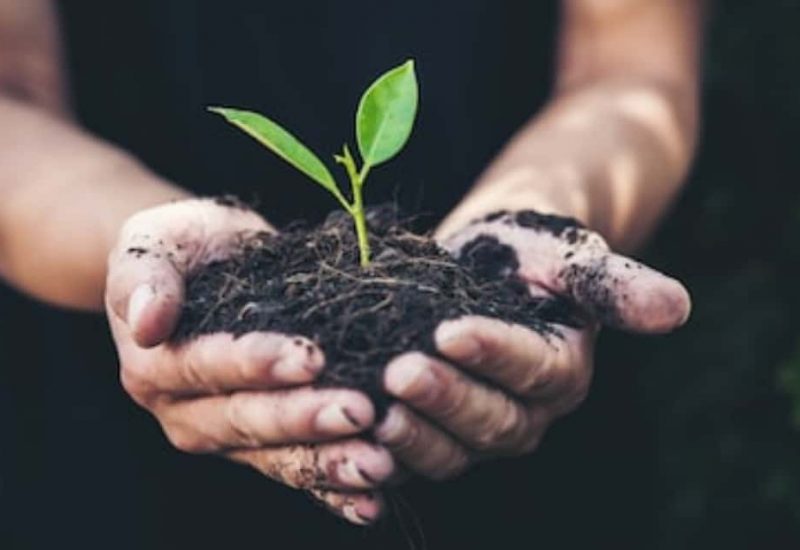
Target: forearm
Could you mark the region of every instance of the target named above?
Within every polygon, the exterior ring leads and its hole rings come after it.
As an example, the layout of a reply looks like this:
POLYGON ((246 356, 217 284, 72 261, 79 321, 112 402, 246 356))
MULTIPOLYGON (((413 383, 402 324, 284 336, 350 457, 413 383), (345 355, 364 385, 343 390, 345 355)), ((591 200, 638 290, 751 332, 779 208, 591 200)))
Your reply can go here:
POLYGON ((55 304, 93 310, 101 310, 107 257, 122 222, 135 211, 176 198, 187 196, 185 192, 155 176, 129 155, 95 139, 68 122, 33 104, 19 101, 0 95, 0 272, 9 283, 38 298, 55 304))
POLYGON ((643 78, 608 78, 557 95, 544 110, 518 133, 487 170, 461 204, 440 227, 440 234, 445 235, 457 230, 470 220, 492 211, 529 209, 575 217, 601 233, 618 249, 629 250, 645 239, 675 196, 686 174, 694 149, 697 124, 697 94, 693 86, 670 85, 643 78))

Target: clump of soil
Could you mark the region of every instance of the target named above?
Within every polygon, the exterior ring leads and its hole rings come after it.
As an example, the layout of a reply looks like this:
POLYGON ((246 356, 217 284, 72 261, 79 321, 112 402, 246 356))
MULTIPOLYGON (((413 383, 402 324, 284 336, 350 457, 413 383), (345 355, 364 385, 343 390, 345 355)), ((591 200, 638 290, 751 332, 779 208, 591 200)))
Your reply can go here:
POLYGON ((239 335, 254 331, 272 331, 305 336, 318 343, 326 355, 326 367, 318 380, 320 385, 357 388, 368 394, 382 413, 388 402, 382 388, 382 372, 389 359, 413 349, 435 354, 432 335, 439 322, 467 315, 482 315, 522 324, 545 335, 558 337, 553 323, 576 324, 572 307, 560 298, 531 298, 526 285, 516 278, 517 258, 514 250, 489 236, 480 236, 463 247, 456 259, 429 238, 411 233, 398 223, 394 208, 377 206, 367 212, 373 256, 371 265, 365 269, 360 266, 356 238, 349 215, 334 211, 322 225, 313 229, 296 225, 277 235, 263 233, 244 240, 231 258, 204 266, 188 280, 184 307, 174 339, 184 341, 205 333, 228 332, 239 335))

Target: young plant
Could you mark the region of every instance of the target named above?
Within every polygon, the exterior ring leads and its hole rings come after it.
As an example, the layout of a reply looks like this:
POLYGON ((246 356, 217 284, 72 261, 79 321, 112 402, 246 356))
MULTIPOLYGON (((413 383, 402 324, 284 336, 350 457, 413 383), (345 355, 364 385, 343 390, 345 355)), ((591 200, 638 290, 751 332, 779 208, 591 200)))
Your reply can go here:
POLYGON ((354 220, 360 254, 361 266, 369 266, 370 250, 365 217, 363 197, 363 186, 371 169, 389 160, 398 154, 409 138, 416 115, 418 104, 418 86, 412 59, 403 64, 385 73, 372 83, 360 99, 356 115, 356 138, 361 159, 359 167, 347 144, 343 144, 342 155, 334 155, 335 161, 343 166, 350 181, 351 200, 345 197, 336 181, 324 163, 308 148, 295 137, 275 122, 260 114, 237 109, 215 107, 208 109, 223 116, 227 121, 244 131, 330 192, 354 220))

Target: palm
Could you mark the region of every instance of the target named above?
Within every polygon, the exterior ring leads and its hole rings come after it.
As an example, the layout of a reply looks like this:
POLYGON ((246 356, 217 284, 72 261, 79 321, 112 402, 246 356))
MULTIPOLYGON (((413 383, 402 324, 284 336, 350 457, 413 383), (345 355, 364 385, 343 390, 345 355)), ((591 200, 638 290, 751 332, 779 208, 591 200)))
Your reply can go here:
POLYGON ((181 309, 185 279, 196 267, 232 254, 245 235, 272 229, 256 213, 227 202, 204 199, 182 201, 140 212, 129 219, 110 258, 106 296, 108 316, 120 359, 122 384, 134 400, 154 414, 175 447, 191 453, 215 453, 252 466, 272 478, 292 486, 309 489, 336 512, 359 524, 371 521, 380 513, 380 501, 351 491, 368 489, 392 474, 393 461, 385 450, 352 437, 373 423, 373 407, 366 397, 352 390, 314 389, 310 384, 323 367, 324 355, 313 343, 296 336, 256 332, 237 338, 225 333, 208 335, 177 345, 169 340, 181 309))
POLYGON ((446 477, 456 474, 472 461, 494 455, 520 454, 534 450, 552 420, 576 407, 587 394, 591 378, 594 340, 601 325, 642 332, 666 332, 682 324, 689 314, 689 295, 680 283, 628 258, 611 253, 602 238, 569 219, 524 212, 495 214, 472 224, 441 244, 457 257, 476 252, 476 243, 490 242, 510 247, 517 254, 509 256, 509 270, 528 284, 532 295, 562 300, 576 313, 553 323, 556 336, 545 336, 524 327, 482 317, 469 317, 443 322, 434 336, 442 360, 420 354, 402 356, 388 365, 384 381, 388 391, 402 402, 392 408, 376 435, 411 469, 429 477, 446 477))

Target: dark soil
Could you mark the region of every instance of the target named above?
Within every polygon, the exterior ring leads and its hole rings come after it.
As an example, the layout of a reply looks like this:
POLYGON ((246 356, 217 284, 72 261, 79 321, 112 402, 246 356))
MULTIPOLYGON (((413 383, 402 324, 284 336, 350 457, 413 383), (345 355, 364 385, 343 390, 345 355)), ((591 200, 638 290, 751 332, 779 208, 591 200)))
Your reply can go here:
POLYGON ((350 218, 343 212, 333 212, 321 226, 311 229, 300 226, 290 227, 279 235, 263 234, 242 241, 240 250, 229 259, 204 266, 188 280, 185 304, 174 339, 184 341, 199 335, 224 331, 239 335, 254 331, 272 331, 305 336, 318 343, 326 355, 326 366, 320 378, 319 385, 357 388, 366 392, 383 412, 388 401, 382 390, 381 376, 387 361, 406 351, 419 350, 435 354, 432 335, 439 322, 467 315, 483 315, 521 324, 548 336, 558 337, 553 323, 576 324, 571 305, 560 299, 531 298, 525 285, 514 277, 518 266, 515 252, 492 237, 480 236, 466 245, 456 259, 437 246, 431 239, 411 233, 398 224, 395 211, 389 207, 371 208, 368 215, 373 258, 369 269, 360 268, 356 240, 350 218))

